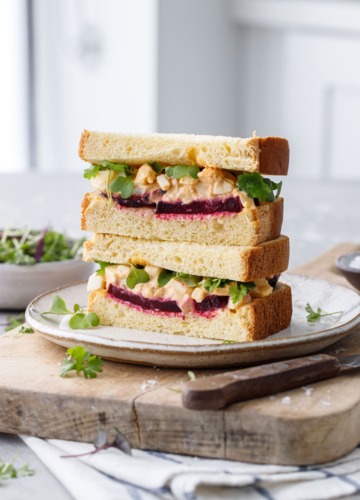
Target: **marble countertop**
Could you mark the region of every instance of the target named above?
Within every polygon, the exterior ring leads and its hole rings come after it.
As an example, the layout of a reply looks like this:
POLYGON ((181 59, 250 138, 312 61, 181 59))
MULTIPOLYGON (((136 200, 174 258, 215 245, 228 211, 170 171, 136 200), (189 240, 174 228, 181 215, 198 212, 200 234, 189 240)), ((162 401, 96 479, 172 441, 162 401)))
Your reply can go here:
MULTIPOLYGON (((312 180, 297 180, 284 178, 282 195, 285 200, 285 207, 283 233, 290 237, 291 246, 290 269, 309 261, 336 244, 341 242, 360 243, 360 182, 316 182, 312 180)), ((32 227, 41 228, 50 224, 58 231, 65 230, 71 236, 80 236, 80 207, 82 196, 90 187, 88 182, 81 175, 41 174, 0 175, 0 227, 28 225, 32 227)), ((20 454, 19 462, 28 462, 30 466, 36 469, 36 475, 32 477, 9 481, 0 486, 0 497, 4 500, 18 500, 32 498, 39 500, 47 500, 49 490, 54 500, 67 500, 72 498, 29 449, 15 436, 0 435, 0 458, 9 459, 15 452, 20 454)), ((3 323, 8 313, 0 310, 0 323, 3 323)))

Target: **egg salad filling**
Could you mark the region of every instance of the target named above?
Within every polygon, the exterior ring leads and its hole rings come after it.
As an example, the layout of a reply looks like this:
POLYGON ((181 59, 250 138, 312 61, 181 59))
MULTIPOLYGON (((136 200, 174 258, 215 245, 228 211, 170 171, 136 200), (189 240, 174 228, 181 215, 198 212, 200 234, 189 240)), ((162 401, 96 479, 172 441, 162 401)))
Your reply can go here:
POLYGON ((156 213, 200 213, 239 212, 244 208, 253 208, 261 202, 271 202, 279 197, 282 183, 275 183, 269 179, 263 178, 259 173, 237 173, 217 168, 208 167, 202 168, 195 165, 183 165, 167 166, 156 163, 146 163, 140 166, 132 166, 104 161, 99 164, 93 165, 85 170, 84 176, 90 180, 94 188, 120 205, 134 208, 138 207, 151 206, 156 213))
POLYGON ((201 315, 210 316, 222 309, 227 308, 234 311, 257 298, 265 297, 271 294, 276 283, 277 277, 270 279, 258 279, 252 282, 239 282, 223 279, 196 276, 172 271, 149 265, 144 266, 134 265, 116 265, 99 261, 100 269, 90 277, 88 283, 88 291, 105 290, 110 298, 124 302, 131 306, 154 313, 163 313, 183 315, 191 313, 201 315))

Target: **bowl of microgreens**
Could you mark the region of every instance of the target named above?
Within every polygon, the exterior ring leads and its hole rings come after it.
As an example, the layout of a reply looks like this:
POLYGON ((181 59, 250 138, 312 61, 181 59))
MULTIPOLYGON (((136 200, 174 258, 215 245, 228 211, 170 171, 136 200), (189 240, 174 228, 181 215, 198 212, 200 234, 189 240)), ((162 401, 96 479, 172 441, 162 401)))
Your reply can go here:
POLYGON ((40 230, 26 229, 8 229, 0 230, 0 309, 24 309, 30 301, 40 294, 54 288, 79 281, 86 280, 93 270, 93 264, 81 261, 83 239, 71 239, 64 233, 57 232, 51 228, 40 230))

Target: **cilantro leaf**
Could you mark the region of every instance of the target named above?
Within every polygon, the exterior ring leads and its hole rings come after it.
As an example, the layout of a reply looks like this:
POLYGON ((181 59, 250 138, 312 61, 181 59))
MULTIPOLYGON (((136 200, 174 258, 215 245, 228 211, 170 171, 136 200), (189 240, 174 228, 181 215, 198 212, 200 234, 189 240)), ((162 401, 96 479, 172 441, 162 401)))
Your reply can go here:
POLYGON ((108 266, 114 265, 112 263, 100 261, 96 261, 96 262, 100 267, 100 268, 96 270, 96 274, 100 276, 103 276, 105 273, 105 268, 108 266))
POLYGON ((134 289, 137 284, 141 283, 145 283, 151 280, 148 274, 144 269, 138 268, 133 265, 131 265, 131 269, 126 279, 126 284, 130 289, 134 289))
POLYGON ((203 278, 203 280, 199 283, 202 287, 205 290, 209 292, 213 292, 218 288, 223 288, 228 284, 230 283, 230 280, 225 279, 213 278, 203 278))
POLYGON ((115 193, 120 193, 120 194, 123 199, 127 199, 132 195, 134 188, 134 183, 130 178, 126 177, 118 176, 110 185, 110 190, 115 193))
POLYGON ((41 313, 42 316, 49 314, 62 315, 72 314, 72 311, 68 310, 66 306, 65 301, 58 295, 54 295, 52 303, 50 310, 45 312, 41 313))
POLYGON ((75 329, 85 329, 98 326, 100 321, 96 313, 92 312, 88 313, 81 312, 80 308, 74 315, 70 318, 69 323, 70 328, 75 329))
POLYGON ((185 273, 177 272, 174 278, 186 284, 187 286, 192 288, 197 286, 201 280, 201 278, 200 277, 185 273))
POLYGON ((198 177, 198 174, 200 170, 196 165, 187 166, 183 165, 177 165, 175 166, 170 166, 165 169, 165 172, 168 177, 171 177, 179 179, 185 176, 189 176, 195 179, 199 178, 198 177))
POLYGON ((234 304, 235 304, 242 300, 249 291, 250 290, 255 288, 256 287, 255 283, 251 282, 244 282, 246 283, 238 282, 234 282, 230 287, 230 296, 233 303, 234 304))
POLYGON ((160 287, 162 287, 166 285, 170 280, 176 276, 176 272, 164 269, 163 269, 158 276, 157 282, 160 287))
POLYGON ((237 186, 240 191, 245 191, 252 199, 257 198, 261 202, 266 202, 264 201, 272 202, 279 197, 282 185, 282 182, 276 183, 269 179, 263 178, 257 171, 252 173, 244 173, 238 176, 237 181, 237 186), (275 196, 274 195, 273 190, 277 190, 275 196))
POLYGON ((97 378, 97 373, 102 372, 102 368, 104 363, 100 357, 93 355, 82 346, 76 346, 67 350, 68 357, 62 363, 60 372, 60 376, 63 377, 68 373, 73 370, 75 370, 77 374, 83 372, 85 378, 97 378))
POLYGON ((318 307, 316 311, 313 309, 309 303, 307 303, 305 309, 308 314, 306 318, 308 322, 314 322, 319 321, 321 317, 333 315, 338 314, 342 314, 343 312, 344 311, 339 311, 331 313, 322 313, 322 311, 320 307, 318 307))

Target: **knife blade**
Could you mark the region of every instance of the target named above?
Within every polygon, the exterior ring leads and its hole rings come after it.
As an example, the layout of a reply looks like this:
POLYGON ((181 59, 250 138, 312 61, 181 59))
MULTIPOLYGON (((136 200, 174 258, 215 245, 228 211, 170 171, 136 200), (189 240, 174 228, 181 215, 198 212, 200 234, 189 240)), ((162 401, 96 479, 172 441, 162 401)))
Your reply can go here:
POLYGON ((186 408, 196 410, 214 410, 223 408, 229 404, 267 396, 312 383, 334 377, 343 369, 355 369, 360 367, 360 355, 336 357, 323 354, 314 355, 255 366, 197 379, 186 383, 182 392, 182 402, 186 408))

